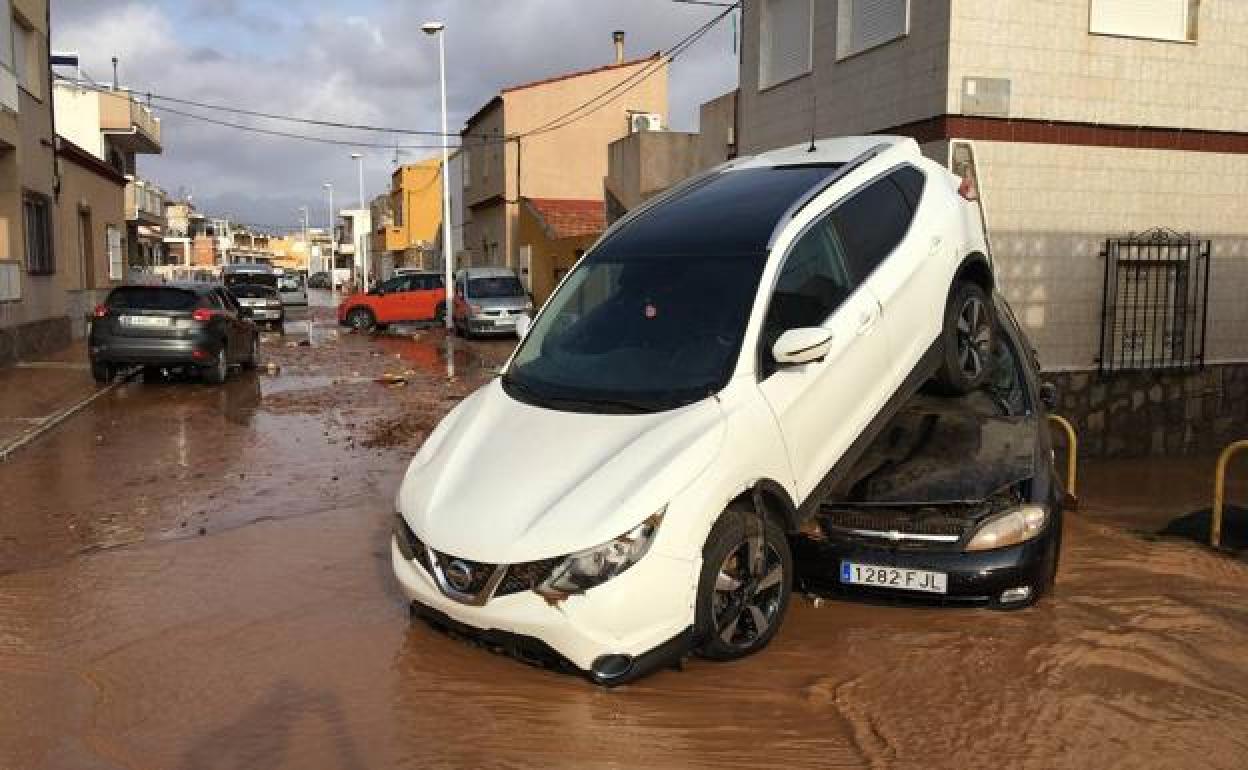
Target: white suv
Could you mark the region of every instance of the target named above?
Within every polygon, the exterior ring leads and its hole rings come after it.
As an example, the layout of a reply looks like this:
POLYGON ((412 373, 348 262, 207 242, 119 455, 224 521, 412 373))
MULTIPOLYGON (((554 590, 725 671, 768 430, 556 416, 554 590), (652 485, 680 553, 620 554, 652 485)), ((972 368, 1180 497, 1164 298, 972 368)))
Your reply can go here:
POLYGON ((992 275, 978 207, 959 194, 959 178, 921 155, 913 139, 874 136, 820 141, 729 162, 672 190, 616 223, 563 280, 498 378, 463 401, 442 421, 414 458, 398 491, 392 566, 415 614, 528 659, 552 659, 609 686, 628 681, 691 651, 712 659, 738 658, 766 646, 784 617, 794 571, 787 539, 829 494, 896 408, 931 378, 945 390, 963 392, 981 385, 993 340, 992 275))

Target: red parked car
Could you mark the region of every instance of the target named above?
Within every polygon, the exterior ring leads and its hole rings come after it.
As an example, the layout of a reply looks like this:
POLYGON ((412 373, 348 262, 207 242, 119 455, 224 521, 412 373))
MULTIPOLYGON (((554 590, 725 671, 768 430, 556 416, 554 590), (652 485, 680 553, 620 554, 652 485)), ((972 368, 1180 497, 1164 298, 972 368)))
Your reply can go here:
POLYGON ((443 277, 436 273, 413 272, 397 275, 379 284, 367 292, 352 293, 339 304, 337 315, 339 324, 352 327, 362 331, 374 328, 383 328, 390 323, 408 321, 443 321, 445 310, 445 287, 443 277))

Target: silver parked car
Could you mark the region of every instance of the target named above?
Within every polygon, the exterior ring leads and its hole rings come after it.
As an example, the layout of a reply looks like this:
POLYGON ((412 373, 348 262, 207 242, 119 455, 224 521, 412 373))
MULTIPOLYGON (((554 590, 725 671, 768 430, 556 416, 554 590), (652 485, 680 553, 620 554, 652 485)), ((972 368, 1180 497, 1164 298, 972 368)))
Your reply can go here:
POLYGON ((458 332, 465 336, 492 334, 515 334, 517 319, 531 314, 534 307, 530 297, 513 271, 509 268, 495 267, 473 267, 459 270, 455 276, 455 325, 458 332))
POLYGON ((278 289, 283 305, 292 306, 304 306, 308 305, 307 287, 305 274, 301 271, 286 271, 278 276, 278 289))

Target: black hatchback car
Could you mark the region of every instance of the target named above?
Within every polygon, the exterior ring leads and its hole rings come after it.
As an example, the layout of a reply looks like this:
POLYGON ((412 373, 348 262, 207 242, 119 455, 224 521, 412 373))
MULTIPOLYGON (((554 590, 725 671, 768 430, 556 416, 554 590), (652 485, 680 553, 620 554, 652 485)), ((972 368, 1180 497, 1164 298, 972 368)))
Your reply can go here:
POLYGON ((1064 493, 1054 469, 1044 401, 1053 399, 1050 389, 1040 385, 1035 357, 1006 302, 996 297, 999 331, 990 380, 980 389, 955 398, 919 393, 894 417, 865 452, 839 493, 829 498, 793 544, 799 578, 808 588, 878 597, 919 599, 944 603, 975 603, 1014 609, 1032 604, 1052 587, 1059 559, 1064 493))
POLYGON ((223 286, 212 284, 165 284, 161 285, 130 285, 118 287, 111 291, 105 303, 95 308, 88 341, 89 356, 94 378, 99 382, 108 382, 121 367, 136 365, 169 368, 188 368, 200 371, 207 381, 216 384, 224 382, 230 366, 254 367, 257 360, 259 334, 255 323, 250 320, 251 311, 240 306, 223 286))

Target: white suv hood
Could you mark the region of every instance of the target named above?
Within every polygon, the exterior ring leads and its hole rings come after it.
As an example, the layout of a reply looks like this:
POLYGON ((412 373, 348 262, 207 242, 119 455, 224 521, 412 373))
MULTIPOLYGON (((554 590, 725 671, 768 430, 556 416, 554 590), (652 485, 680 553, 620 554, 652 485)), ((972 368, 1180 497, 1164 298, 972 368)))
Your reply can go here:
POLYGON ((443 420, 413 461, 399 489, 396 505, 412 529, 427 545, 448 554, 481 562, 512 563, 555 557, 597 545, 621 535, 663 506, 714 460, 723 438, 723 413, 714 397, 673 411, 636 415, 572 413, 538 408, 510 398, 496 379, 464 401, 443 420))

